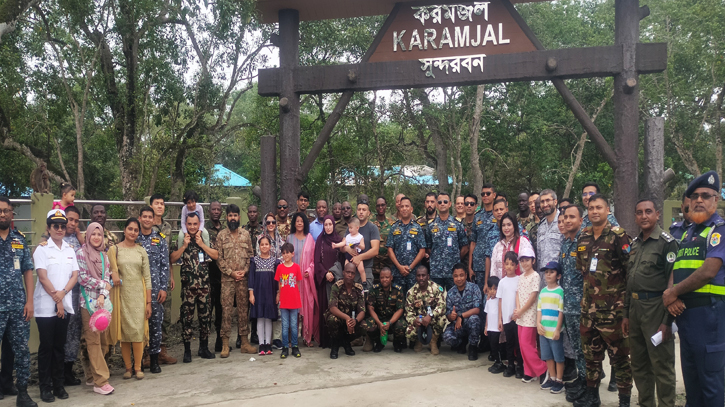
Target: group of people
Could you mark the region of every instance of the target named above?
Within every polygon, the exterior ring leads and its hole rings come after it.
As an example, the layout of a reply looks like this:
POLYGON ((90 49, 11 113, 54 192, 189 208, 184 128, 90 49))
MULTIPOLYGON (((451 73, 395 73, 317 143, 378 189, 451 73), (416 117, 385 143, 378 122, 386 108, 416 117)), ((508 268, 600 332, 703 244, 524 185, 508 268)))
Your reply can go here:
POLYGON ((477 361, 479 352, 491 350, 489 372, 540 384, 552 393, 566 392, 566 400, 578 407, 600 406, 599 386, 605 375, 601 366, 606 352, 611 362, 609 390, 619 392, 619 406, 629 406, 633 381, 637 385, 640 406, 675 406, 675 329, 679 328, 684 381, 689 406, 723 406, 725 376, 725 254, 719 246, 725 222, 717 213, 720 180, 712 171, 692 181, 682 200, 683 223, 674 223, 669 234, 661 230, 656 202, 644 198, 633 208, 640 233, 632 239, 618 224, 597 184, 585 184, 579 206, 569 199, 558 200, 553 189, 517 196, 518 211, 510 211, 507 197, 486 183, 480 194, 453 198, 445 192, 429 193, 424 200, 425 214, 414 218, 412 200, 403 194, 396 195, 394 216, 388 215, 386 198, 378 197, 373 214, 367 195, 358 197, 354 214, 350 202, 335 203, 330 214, 326 200, 318 200, 312 215, 309 195, 299 192, 295 212, 283 198, 277 202, 276 212, 260 215, 256 205, 247 207, 248 222, 242 226, 240 207, 211 202, 208 222, 195 192, 185 193, 180 234, 172 237, 171 225, 163 219, 165 207, 162 195, 151 196, 150 205, 125 222, 120 242, 105 226, 105 207, 94 205, 85 235, 78 228, 79 212, 66 199, 47 214, 48 238, 31 256, 22 233, 10 228, 14 210, 8 198, 0 198, 0 333, 4 333, 2 355, 14 352, 17 388, 3 379, 0 388, 6 394, 18 394, 18 406, 35 406, 27 393, 29 362, 27 341, 30 319, 35 316, 40 336, 39 371, 42 401, 68 397, 63 385, 76 384, 71 369, 80 349, 87 384, 100 394, 112 393, 104 354, 120 340, 127 378, 142 379, 145 364, 153 374, 161 371, 160 364, 176 362, 163 349, 174 281, 169 264, 181 263, 181 318, 185 363, 191 362, 192 322, 198 316, 200 358, 229 357, 231 350, 231 320, 236 307, 237 321, 236 347, 244 353, 301 357, 299 337, 305 346, 330 348, 330 358, 337 359, 341 347, 346 355, 355 356, 353 346, 362 344, 364 352, 382 352, 391 334, 394 352, 421 351, 426 345, 435 356, 443 343, 477 361), (93 329, 96 311, 113 308, 109 329, 93 329), (213 350, 208 347, 212 321, 217 335, 213 350), (33 284, 32 270, 38 272, 37 284, 33 284))

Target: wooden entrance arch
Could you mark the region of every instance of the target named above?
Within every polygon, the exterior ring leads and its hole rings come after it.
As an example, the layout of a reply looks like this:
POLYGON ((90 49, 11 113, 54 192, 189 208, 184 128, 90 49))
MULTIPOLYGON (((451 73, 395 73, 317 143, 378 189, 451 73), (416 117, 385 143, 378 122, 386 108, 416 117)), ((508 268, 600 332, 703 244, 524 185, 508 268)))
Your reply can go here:
MULTIPOLYGON (((614 46, 546 50, 509 0, 470 1, 346 0, 257 0, 257 7, 264 23, 279 23, 279 35, 274 39, 280 50, 280 67, 259 71, 259 95, 280 97, 280 195, 291 204, 305 179, 301 175, 308 171, 355 91, 469 85, 518 81, 551 80, 604 159, 614 170, 614 194, 616 208, 633 208, 638 198, 638 102, 639 98, 638 75, 665 71, 667 62, 667 49, 664 43, 639 43, 639 20, 650 14, 647 6, 639 7, 639 0, 615 0, 615 21, 614 46), (360 63, 328 66, 299 66, 299 21, 346 18, 372 15, 389 15, 360 63), (610 146, 565 84, 563 79, 614 76, 615 147, 610 146), (300 165, 300 94, 342 92, 342 96, 305 161, 300 165)), ((277 194, 274 140, 267 139, 262 141, 262 208, 266 212, 274 207, 277 194)), ((628 230, 635 230, 634 213, 625 209, 617 212, 618 220, 628 230)))

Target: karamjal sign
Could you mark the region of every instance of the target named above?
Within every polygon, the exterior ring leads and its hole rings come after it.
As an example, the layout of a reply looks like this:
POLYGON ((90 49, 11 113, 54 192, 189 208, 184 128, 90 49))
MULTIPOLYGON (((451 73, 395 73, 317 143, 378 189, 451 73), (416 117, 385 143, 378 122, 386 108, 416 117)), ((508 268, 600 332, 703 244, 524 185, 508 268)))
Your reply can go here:
POLYGON ((416 60, 421 61, 421 69, 427 77, 434 78, 437 73, 454 74, 464 71, 471 73, 474 69, 483 72, 486 55, 528 52, 536 49, 505 7, 499 1, 479 2, 452 4, 409 3, 401 4, 396 8, 397 14, 369 61, 374 62, 416 60))

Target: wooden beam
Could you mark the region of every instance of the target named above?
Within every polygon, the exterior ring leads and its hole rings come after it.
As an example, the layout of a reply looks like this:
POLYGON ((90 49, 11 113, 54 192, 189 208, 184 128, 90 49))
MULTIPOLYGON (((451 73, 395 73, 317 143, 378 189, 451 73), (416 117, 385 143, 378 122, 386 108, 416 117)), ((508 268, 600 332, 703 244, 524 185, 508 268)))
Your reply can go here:
MULTIPOLYGON (((463 72, 447 74, 435 67, 433 71, 435 78, 429 77, 421 69, 422 63, 418 61, 406 61, 324 66, 301 66, 294 68, 294 92, 302 94, 342 92, 350 90, 357 91, 438 87, 443 86, 459 86, 506 82, 613 76, 623 71, 623 45, 614 46, 560 49, 513 54, 494 55, 484 58, 483 71, 474 66, 470 74, 467 69, 461 68, 463 72), (556 70, 550 72, 546 69, 549 58, 554 58, 557 62, 556 70), (357 80, 353 82, 349 80, 348 74, 351 70, 355 71, 357 80)), ((667 50, 665 43, 637 44, 637 70, 641 73, 649 73, 660 72, 666 70, 667 50)), ((276 96, 281 94, 281 69, 264 69, 259 71, 259 94, 263 96, 276 96)))

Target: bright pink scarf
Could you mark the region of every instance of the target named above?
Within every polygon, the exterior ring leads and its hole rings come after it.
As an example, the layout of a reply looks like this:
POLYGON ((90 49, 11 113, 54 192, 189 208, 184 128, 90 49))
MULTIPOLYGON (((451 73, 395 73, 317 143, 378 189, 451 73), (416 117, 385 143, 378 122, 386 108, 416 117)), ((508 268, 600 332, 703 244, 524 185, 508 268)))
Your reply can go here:
POLYGON ((317 292, 314 277, 315 272, 314 265, 314 254, 315 242, 311 234, 307 234, 300 259, 300 267, 302 275, 302 281, 300 286, 302 307, 300 313, 303 317, 303 323, 302 332, 304 340, 308 343, 311 342, 313 336, 319 340, 319 325, 318 320, 319 310, 319 306, 317 302, 317 292))

